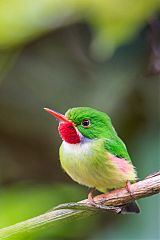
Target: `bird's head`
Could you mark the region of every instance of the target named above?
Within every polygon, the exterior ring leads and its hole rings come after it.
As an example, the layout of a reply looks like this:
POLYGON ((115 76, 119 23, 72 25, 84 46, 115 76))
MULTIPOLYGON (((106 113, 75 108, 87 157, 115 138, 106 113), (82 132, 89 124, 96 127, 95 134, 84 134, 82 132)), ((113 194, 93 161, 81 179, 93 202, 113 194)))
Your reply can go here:
POLYGON ((62 139, 68 143, 72 144, 76 144, 79 143, 85 139, 96 139, 111 136, 114 130, 112 126, 111 121, 107 114, 99 111, 92 108, 86 107, 75 107, 77 108, 72 108, 70 109, 63 115, 57 112, 47 108, 43 109, 55 117, 60 121, 59 124, 59 128, 58 126, 59 133, 62 139))

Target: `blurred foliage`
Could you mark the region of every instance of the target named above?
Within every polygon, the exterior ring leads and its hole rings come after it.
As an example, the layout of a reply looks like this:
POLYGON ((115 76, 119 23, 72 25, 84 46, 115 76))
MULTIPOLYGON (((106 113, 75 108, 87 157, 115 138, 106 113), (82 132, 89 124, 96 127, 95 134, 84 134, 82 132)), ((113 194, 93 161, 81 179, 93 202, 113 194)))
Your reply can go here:
POLYGON ((20 50, 13 50, 11 49, 7 51, 1 51, 0 54, 0 83, 3 79, 3 78, 8 71, 9 71, 11 66, 13 65, 17 58, 19 54, 20 50))
POLYGON ((27 42, 44 33, 65 25, 82 20, 89 23, 92 27, 94 32, 94 39, 91 46, 92 51, 95 56, 100 58, 111 55, 117 47, 125 43, 134 36, 147 21, 149 21, 150 17, 160 9, 160 4, 159 0, 143 0, 139 1, 129 0, 131 1, 123 0, 120 1, 116 0, 108 0, 110 1, 102 0, 97 1, 85 0, 65 0, 61 1, 51 0, 37 0, 33 1, 29 0, 4 0, 0 2, 0 44, 1 48, 12 47, 27 42))
MULTIPOLYGON (((43 111, 43 107, 50 107, 63 113, 69 108, 75 106, 89 106, 97 108, 109 113, 116 129, 126 144, 135 165, 141 178, 159 169, 159 137, 158 133, 159 123, 159 113, 158 98, 160 91, 160 77, 149 75, 148 69, 154 64, 159 67, 159 56, 156 51, 156 61, 151 57, 153 48, 148 45, 147 36, 153 34, 147 26, 150 21, 159 12, 160 4, 158 0, 137 1, 117 0, 110 1, 70 0, 57 1, 41 0, 1 0, 0 5, 0 120, 0 181, 1 185, 0 200, 0 228, 42 213, 59 203, 83 199, 87 194, 87 189, 79 186, 73 187, 66 184, 73 181, 60 169, 58 154, 60 142, 55 122, 43 111), (92 60, 91 55, 97 59, 109 58, 101 63, 92 60), (52 183, 61 182, 61 185, 52 183)), ((159 239, 160 232, 158 227, 159 217, 158 207, 159 201, 157 196, 139 201, 143 212, 137 216, 119 216, 105 214, 102 216, 75 222, 59 224, 48 230, 36 232, 29 239, 49 240, 54 239, 87 239, 159 239)), ((159 46, 159 38, 157 38, 157 46, 159 46)))
MULTIPOLYGON (((58 184, 50 185, 46 184, 42 185, 38 184, 27 185, 21 183, 21 184, 2 189, 0 195, 0 210, 1 214, 0 223, 0 228, 8 226, 13 224, 30 218, 44 213, 55 206, 63 202, 77 201, 80 199, 85 198, 85 194, 80 187, 76 187, 62 184, 58 184)), ((50 228, 44 231, 43 228, 35 232, 27 233, 19 236, 19 239, 43 239, 43 237, 50 239, 67 239, 74 238, 77 234, 81 238, 86 237, 90 231, 96 226, 95 217, 86 219, 70 222, 56 223, 50 228)), ((11 237, 10 239, 15 239, 11 237)))

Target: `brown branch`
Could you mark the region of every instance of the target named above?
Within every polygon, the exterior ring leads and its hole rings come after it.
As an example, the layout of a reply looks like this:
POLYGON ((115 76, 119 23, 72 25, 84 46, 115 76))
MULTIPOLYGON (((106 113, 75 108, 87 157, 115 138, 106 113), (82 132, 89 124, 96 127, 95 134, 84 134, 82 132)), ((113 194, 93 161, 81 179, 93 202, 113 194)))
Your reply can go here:
MULTIPOLYGON (((160 192, 160 172, 153 173, 155 174, 150 175, 143 180, 137 182, 131 185, 131 189, 132 195, 128 192, 126 188, 118 189, 106 194, 102 194, 95 197, 94 199, 96 203, 101 204, 115 206, 123 205, 133 200, 133 197, 136 200, 142 198, 149 197, 147 196, 153 195, 160 192)), ((84 203, 86 201, 85 199, 84 203)))
POLYGON ((87 199, 76 203, 68 203, 60 205, 55 208, 49 212, 25 221, 16 224, 2 229, 0 231, 0 239, 19 239, 16 237, 27 232, 27 233, 39 228, 43 226, 43 228, 47 227, 54 224, 55 222, 64 220, 65 219, 72 219, 85 217, 89 215, 92 215, 102 210, 110 210, 116 212, 120 212, 121 206, 125 204, 134 199, 138 199, 150 196, 156 194, 160 192, 160 172, 156 172, 158 173, 153 174, 142 180, 131 185, 131 189, 132 195, 128 192, 126 188, 118 189, 113 191, 109 193, 99 195, 93 198, 97 206, 91 205, 87 199))

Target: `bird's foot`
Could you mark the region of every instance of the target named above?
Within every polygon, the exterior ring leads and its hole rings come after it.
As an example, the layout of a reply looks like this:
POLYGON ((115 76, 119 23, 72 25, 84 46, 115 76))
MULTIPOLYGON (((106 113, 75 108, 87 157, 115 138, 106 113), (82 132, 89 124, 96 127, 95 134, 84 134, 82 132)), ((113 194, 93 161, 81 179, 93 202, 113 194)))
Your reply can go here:
POLYGON ((117 207, 107 206, 99 204, 97 204, 94 200, 93 192, 97 189, 93 188, 92 188, 88 195, 88 200, 89 204, 95 208, 105 211, 105 210, 109 210, 114 212, 118 214, 121 213, 122 210, 121 207, 117 207))
POLYGON ((131 184, 129 180, 127 180, 126 185, 126 189, 132 198, 134 199, 133 194, 131 187, 131 184))
POLYGON ((93 192, 95 191, 95 188, 92 188, 90 192, 88 194, 88 200, 91 205, 95 205, 96 204, 94 200, 93 192))
POLYGON ((103 209, 104 211, 105 206, 98 204, 94 201, 94 199, 93 192, 97 189, 93 188, 92 188, 89 193, 88 196, 88 201, 90 205, 98 209, 103 209))

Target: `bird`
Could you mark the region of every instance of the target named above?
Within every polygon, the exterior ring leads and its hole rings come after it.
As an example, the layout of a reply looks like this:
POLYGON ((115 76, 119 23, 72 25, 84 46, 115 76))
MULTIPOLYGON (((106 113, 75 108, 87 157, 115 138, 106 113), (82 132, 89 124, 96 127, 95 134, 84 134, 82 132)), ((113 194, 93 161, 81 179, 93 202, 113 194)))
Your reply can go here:
MULTIPOLYGON (((61 166, 68 175, 75 181, 80 184, 99 191, 100 192, 105 193, 114 189, 118 189, 124 187, 131 193, 130 188, 130 184, 136 182, 138 178, 136 170, 132 163, 126 147, 124 143, 118 135, 114 127, 108 114, 90 107, 72 107, 64 115, 49 108, 44 108, 44 110, 55 117, 59 122, 58 129, 62 142, 59 152, 61 166)), ((134 200, 126 204, 123 208, 123 213, 139 213, 140 209, 136 201, 134 200)), ((94 204, 92 190, 88 195, 88 200, 94 204)))

